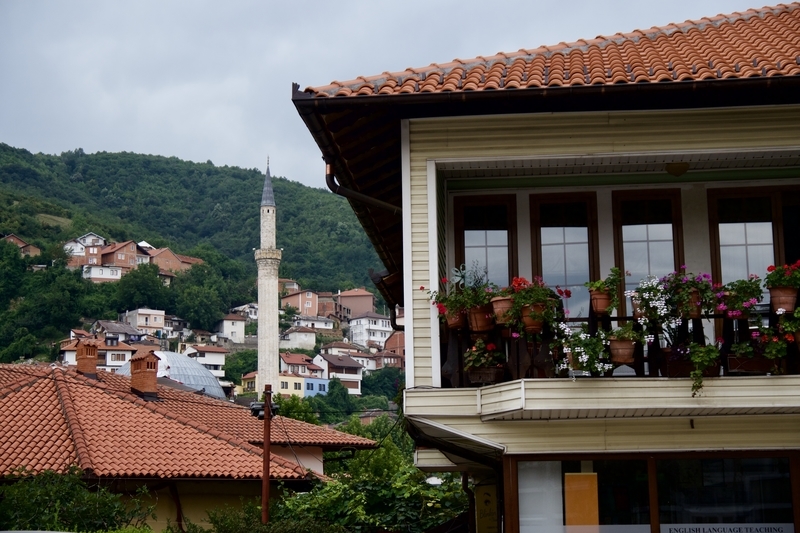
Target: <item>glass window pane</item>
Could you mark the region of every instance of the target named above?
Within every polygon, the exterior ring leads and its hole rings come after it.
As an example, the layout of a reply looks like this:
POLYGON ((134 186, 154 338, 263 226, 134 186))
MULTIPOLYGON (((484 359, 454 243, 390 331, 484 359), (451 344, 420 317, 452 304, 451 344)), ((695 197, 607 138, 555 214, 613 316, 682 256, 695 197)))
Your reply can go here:
POLYGON ((540 232, 542 244, 547 244, 560 243, 564 242, 563 228, 556 228, 542 227, 540 232))
POLYGON ((745 242, 745 223, 721 223, 719 225, 719 229, 720 245, 741 244, 745 242))
POLYGON ((589 314, 590 295, 587 288, 581 284, 582 285, 571 285, 567 287, 571 290, 572 296, 568 299, 564 299, 564 306, 569 318, 587 318, 589 314))
POLYGON ((465 230, 464 234, 465 246, 484 246, 486 243, 486 232, 482 230, 465 230))
POLYGON ((508 272, 508 257, 507 248, 503 247, 487 249, 488 271, 489 281, 501 287, 509 285, 508 272))
POLYGON ((623 241, 644 240, 647 238, 647 229, 645 225, 627 225, 622 227, 623 241))
POLYGON ((563 250, 563 246, 559 245, 542 246, 542 276, 545 282, 549 285, 558 284, 562 284, 566 281, 565 272, 565 260, 563 250))
POLYGON ((503 230, 492 230, 486 232, 486 243, 489 245, 507 245, 508 238, 507 237, 507 231, 503 230))
POLYGON ((771 245, 773 241, 772 226, 772 222, 751 222, 746 224, 747 243, 767 243, 771 245))
POLYGON ((588 244, 570 244, 565 246, 566 266, 566 284, 571 285, 582 284, 589 280, 588 244))
POLYGON ((624 261, 625 269, 631 273, 629 280, 638 284, 639 279, 643 279, 649 274, 648 261, 648 247, 646 242, 624 242, 623 247, 624 261))
POLYGON ((565 227, 564 230, 565 242, 588 242, 588 228, 584 227, 565 227))
POLYGON ((763 278, 767 270, 767 267, 773 264, 773 248, 771 244, 764 245, 760 245, 748 246, 748 260, 749 274, 756 274, 763 278))
POLYGON ((722 272, 722 283, 727 283, 739 279, 745 279, 748 277, 747 258, 747 253, 746 246, 725 246, 721 247, 720 252, 722 272))
POLYGON ((648 244, 650 263, 649 274, 661 277, 671 272, 675 269, 672 242, 651 242, 648 244))
POLYGON ((792 512, 788 458, 737 458, 733 459, 703 459, 661 460, 657 462, 659 513, 663 531, 664 525, 721 524, 739 525, 754 524, 785 524, 783 531, 794 532, 792 512))
POLYGON ((468 272, 470 270, 474 267, 476 264, 479 270, 486 265, 486 248, 465 248, 465 266, 468 272))
POLYGON ((673 237, 672 232, 672 224, 652 224, 648 226, 648 236, 650 240, 667 240, 671 242, 673 237))

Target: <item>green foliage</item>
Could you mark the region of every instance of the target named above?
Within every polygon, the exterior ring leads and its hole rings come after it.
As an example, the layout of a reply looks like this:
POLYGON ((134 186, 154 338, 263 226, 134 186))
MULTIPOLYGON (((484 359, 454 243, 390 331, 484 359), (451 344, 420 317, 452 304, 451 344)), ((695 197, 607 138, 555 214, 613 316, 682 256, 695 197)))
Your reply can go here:
POLYGON ((20 471, 6 478, 7 484, 0 486, 0 530, 41 530, 87 532, 117 530, 130 525, 141 526, 146 518, 152 514, 152 509, 143 507, 139 498, 134 498, 127 506, 119 496, 102 487, 90 487, 81 478, 81 471, 74 466, 68 473, 62 475, 49 470, 36 475, 24 471, 20 471))
POLYGON ((285 398, 280 395, 273 395, 274 402, 280 407, 278 413, 283 416, 294 419, 317 425, 321 423, 316 415, 311 404, 305 401, 295 394, 285 398))
POLYGON ((125 275, 116 283, 117 295, 117 311, 121 312, 146 307, 152 309, 166 309, 169 305, 169 291, 158 276, 159 268, 156 264, 142 264, 125 275))
POLYGON ((403 386, 404 382, 404 374, 401 369, 393 367, 386 367, 364 376, 362 383, 362 393, 364 396, 371 395, 379 395, 391 399, 395 398, 403 386))
POLYGON ((258 357, 257 350, 243 350, 237 352, 231 353, 226 356, 225 363, 225 379, 234 382, 239 386, 241 383, 241 376, 250 372, 257 370, 258 357))

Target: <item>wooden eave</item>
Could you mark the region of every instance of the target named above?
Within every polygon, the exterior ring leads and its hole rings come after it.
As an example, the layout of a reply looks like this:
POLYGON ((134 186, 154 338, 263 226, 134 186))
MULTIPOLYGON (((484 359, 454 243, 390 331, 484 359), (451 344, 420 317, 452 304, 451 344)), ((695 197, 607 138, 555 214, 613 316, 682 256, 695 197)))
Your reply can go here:
MULTIPOLYGON (((404 119, 512 114, 682 109, 792 104, 800 103, 800 76, 631 83, 558 87, 404 94, 319 97, 293 86, 292 100, 327 162, 331 164, 337 180, 342 186, 399 207, 402 203, 400 123, 404 119)), ((399 282, 377 284, 388 305, 403 304, 402 268, 403 258, 402 220, 399 216, 350 200, 350 204, 386 268, 386 275, 399 282)))

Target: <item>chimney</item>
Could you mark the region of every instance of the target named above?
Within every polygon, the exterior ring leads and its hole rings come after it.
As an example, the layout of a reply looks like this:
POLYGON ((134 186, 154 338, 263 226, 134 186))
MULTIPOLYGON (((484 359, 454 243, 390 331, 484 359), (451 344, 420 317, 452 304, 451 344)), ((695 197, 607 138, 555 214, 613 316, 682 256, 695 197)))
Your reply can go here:
POLYGON ((78 340, 76 351, 76 360, 78 372, 92 379, 96 379, 97 369, 97 346, 95 340, 85 339, 78 340))
POLYGON ((139 351, 130 359, 131 367, 131 392, 140 396, 147 400, 157 400, 157 382, 158 362, 160 359, 152 350, 148 352, 139 351))

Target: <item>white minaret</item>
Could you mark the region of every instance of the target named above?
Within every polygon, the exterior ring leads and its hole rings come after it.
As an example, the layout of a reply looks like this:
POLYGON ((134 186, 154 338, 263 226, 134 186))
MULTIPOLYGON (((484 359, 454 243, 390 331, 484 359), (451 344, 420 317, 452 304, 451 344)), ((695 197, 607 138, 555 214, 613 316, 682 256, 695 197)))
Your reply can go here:
POLYGON ((268 160, 260 210, 260 248, 254 252, 258 270, 258 366, 257 385, 259 393, 263 392, 265 384, 270 384, 274 387, 278 386, 279 366, 279 296, 278 273, 282 250, 276 249, 276 210, 268 160))

